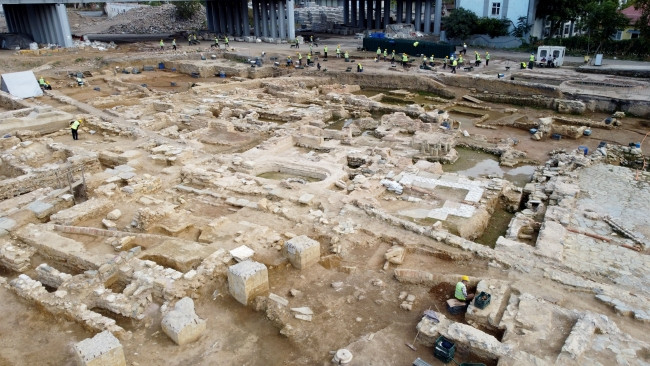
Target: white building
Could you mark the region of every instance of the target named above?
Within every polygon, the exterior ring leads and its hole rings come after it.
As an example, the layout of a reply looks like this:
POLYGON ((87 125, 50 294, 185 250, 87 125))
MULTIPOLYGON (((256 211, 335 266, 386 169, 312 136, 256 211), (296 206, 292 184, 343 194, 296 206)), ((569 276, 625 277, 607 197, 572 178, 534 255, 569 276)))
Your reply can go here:
POLYGON ((456 0, 456 9, 461 7, 474 13, 480 17, 489 17, 503 19, 509 19, 511 22, 511 30, 515 25, 520 17, 527 17, 529 24, 533 24, 530 35, 540 37, 544 23, 536 21, 535 16, 536 7, 538 0, 456 0))

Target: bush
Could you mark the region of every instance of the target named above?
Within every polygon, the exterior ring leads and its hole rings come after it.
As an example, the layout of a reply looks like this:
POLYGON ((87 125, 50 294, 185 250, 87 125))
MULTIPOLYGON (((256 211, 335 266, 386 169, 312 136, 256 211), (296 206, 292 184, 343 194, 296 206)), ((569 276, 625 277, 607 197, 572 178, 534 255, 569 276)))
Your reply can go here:
POLYGON ((175 2, 174 4, 176 8, 176 13, 177 17, 181 20, 188 20, 192 18, 199 10, 201 6, 201 2, 197 0, 192 0, 188 1, 175 2))
POLYGON ((510 20, 506 19, 502 19, 483 17, 479 18, 477 23, 473 30, 472 34, 487 34, 492 38, 500 36, 505 36, 509 34, 508 29, 509 31, 510 20))

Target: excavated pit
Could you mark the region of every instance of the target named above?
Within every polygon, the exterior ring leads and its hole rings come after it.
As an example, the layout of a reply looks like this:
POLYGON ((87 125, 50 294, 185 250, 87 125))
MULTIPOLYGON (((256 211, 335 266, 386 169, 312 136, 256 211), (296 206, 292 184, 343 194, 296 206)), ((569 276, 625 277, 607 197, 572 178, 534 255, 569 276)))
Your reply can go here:
MULTIPOLYGON (((329 59, 327 73, 274 66, 250 67, 244 54, 243 50, 203 61, 195 54, 111 60, 92 70, 85 88, 74 87, 61 69, 50 72, 56 90, 44 97, 18 102, 2 94, 0 112, 12 118, 42 120, 64 116, 63 123, 9 130, 3 139, 0 170, 4 192, 0 222, 0 295, 10 298, 2 307, 4 314, 38 314, 26 317, 24 332, 59 331, 61 340, 42 343, 41 352, 58 365, 71 362, 61 342, 74 343, 107 329, 121 340, 129 364, 327 364, 334 349, 349 348, 358 364, 399 364, 419 357, 435 366, 431 343, 442 334, 457 343, 456 361, 489 365, 625 363, 637 358, 647 361, 650 348, 644 335, 650 296, 644 286, 648 268, 646 214, 648 172, 637 173, 618 164, 643 160, 643 150, 628 144, 642 139, 645 118, 615 117, 621 125, 604 121, 613 114, 562 94, 560 83, 572 88, 645 91, 645 83, 569 76, 522 74, 513 82, 490 78, 488 70, 457 77, 422 70, 392 71, 386 62, 369 65, 362 75, 346 72, 343 60, 329 59), (198 317, 207 320, 207 330, 195 343, 178 348, 162 332, 160 320, 181 297, 193 297, 198 317), (244 245, 253 251, 249 258, 266 266, 269 288, 243 305, 231 296, 227 269, 239 261, 244 245), (469 291, 491 291, 493 304, 453 316, 445 308, 461 275, 470 275, 469 291), (286 242, 306 240, 303 235, 318 243, 318 251, 300 253, 306 266, 300 270, 286 242), (66 120, 84 116, 78 142, 71 139, 66 120), (422 313, 435 310, 441 322, 433 325, 422 313), (418 333, 415 352, 403 345, 418 333), (639 212, 632 215, 618 208, 630 206, 639 212), (117 72, 137 66, 140 74, 117 72), (165 70, 153 68, 142 68, 164 62, 165 70), (531 128, 545 132, 535 139, 531 128)), ((41 363, 22 346, 9 342, 0 361, 41 363)), ((11 315, 0 316, 0 334, 8 334, 17 322, 11 315)))

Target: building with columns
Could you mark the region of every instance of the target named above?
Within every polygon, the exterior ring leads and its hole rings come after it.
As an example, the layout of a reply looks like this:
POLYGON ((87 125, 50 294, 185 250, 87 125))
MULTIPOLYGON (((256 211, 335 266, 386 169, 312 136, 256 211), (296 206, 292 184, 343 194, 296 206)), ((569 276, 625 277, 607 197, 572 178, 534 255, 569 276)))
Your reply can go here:
MULTIPOLYGON (((416 30, 426 33, 440 34, 442 11, 442 0, 396 0, 395 3, 396 8, 394 22, 398 23, 414 24, 416 30)), ((391 24, 391 0, 343 0, 344 24, 348 26, 355 26, 359 28, 372 29, 384 29, 386 25, 391 24)))

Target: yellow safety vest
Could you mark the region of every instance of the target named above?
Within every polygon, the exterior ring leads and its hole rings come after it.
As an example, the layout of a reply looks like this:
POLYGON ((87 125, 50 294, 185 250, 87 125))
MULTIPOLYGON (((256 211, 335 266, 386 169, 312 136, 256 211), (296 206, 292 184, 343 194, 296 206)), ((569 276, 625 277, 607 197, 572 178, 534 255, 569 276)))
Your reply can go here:
POLYGON ((458 282, 455 289, 455 298, 461 301, 465 301, 466 299, 466 298, 463 292, 463 288, 466 286, 461 282, 458 282))

